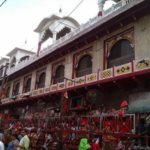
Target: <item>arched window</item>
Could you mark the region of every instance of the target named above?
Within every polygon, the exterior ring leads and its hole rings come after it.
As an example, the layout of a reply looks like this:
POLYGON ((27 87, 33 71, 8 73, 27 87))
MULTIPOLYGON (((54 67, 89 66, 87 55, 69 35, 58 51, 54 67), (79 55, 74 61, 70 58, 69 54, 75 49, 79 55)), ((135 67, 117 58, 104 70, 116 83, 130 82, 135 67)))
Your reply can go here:
POLYGON ((9 98, 10 96, 10 86, 9 86, 6 91, 6 98, 9 98))
POLYGON ((18 95, 19 93, 20 83, 17 83, 14 90, 14 95, 18 95))
POLYGON ((56 84, 60 82, 63 82, 64 80, 64 67, 65 66, 61 65, 57 68, 54 79, 54 84, 56 84))
POLYGON ((131 41, 125 40, 127 39, 123 39, 121 40, 116 43, 115 43, 110 52, 110 55, 108 59, 108 68, 114 67, 113 66, 113 65, 117 66, 131 62, 132 59, 134 59, 134 53, 132 45, 130 42, 131 41))
POLYGON ((82 57, 79 62, 78 65, 76 73, 76 77, 80 77, 85 75, 86 74, 91 74, 92 72, 92 59, 90 55, 86 55, 82 57))
POLYGON ((10 68, 11 66, 11 68, 15 66, 16 62, 16 57, 13 57, 12 61, 11 62, 10 68))
POLYGON ((38 85, 38 88, 43 88, 45 85, 45 81, 46 73, 44 72, 40 75, 38 85))
POLYGON ((26 83, 25 88, 25 93, 28 92, 30 92, 31 82, 31 78, 29 78, 26 83))
POLYGON ((25 60, 29 59, 29 56, 26 56, 22 57, 19 61, 19 63, 25 60))
POLYGON ((3 73, 3 64, 0 68, 0 79, 2 77, 3 73))

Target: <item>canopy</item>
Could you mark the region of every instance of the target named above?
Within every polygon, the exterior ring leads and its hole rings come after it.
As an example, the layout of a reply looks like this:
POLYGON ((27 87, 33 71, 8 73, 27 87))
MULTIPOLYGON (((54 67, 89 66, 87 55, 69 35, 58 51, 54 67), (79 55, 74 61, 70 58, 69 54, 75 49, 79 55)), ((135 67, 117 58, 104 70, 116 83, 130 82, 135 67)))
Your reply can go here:
POLYGON ((150 97, 149 99, 143 100, 137 100, 133 102, 129 105, 129 109, 128 112, 131 113, 150 113, 150 97))

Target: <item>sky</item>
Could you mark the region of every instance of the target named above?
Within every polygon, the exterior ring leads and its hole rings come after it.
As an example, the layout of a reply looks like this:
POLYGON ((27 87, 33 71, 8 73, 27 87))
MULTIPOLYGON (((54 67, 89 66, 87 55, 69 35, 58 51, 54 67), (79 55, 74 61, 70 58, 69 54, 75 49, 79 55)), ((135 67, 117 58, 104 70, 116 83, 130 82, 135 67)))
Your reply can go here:
MULTIPOLYGON (((58 13, 60 8, 61 8, 63 13, 69 13, 82 1, 80 0, 7 0, 0 8, 0 56, 4 57, 5 55, 16 47, 25 48, 32 51, 36 51, 38 42, 38 33, 35 33, 34 30, 38 25, 42 19, 49 16, 54 13, 58 13)), ((81 24, 86 22, 91 18, 95 17, 98 13, 98 9, 97 0, 83 0, 83 1, 80 5, 70 16, 74 18, 81 24)), ((104 9, 110 8, 113 2, 108 0, 109 1, 105 2, 104 9)), ((0 0, 0 5, 1 3, 5 0, 0 0)))

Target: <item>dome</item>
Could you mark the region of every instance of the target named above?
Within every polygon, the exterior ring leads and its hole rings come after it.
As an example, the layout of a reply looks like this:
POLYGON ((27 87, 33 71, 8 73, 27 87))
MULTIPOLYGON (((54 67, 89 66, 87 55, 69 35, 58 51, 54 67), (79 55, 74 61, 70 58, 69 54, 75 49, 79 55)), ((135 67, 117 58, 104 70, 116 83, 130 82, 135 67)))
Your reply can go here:
POLYGON ((50 15, 50 16, 45 18, 40 22, 38 26, 34 31, 38 33, 40 33, 45 25, 49 23, 47 22, 52 23, 56 20, 60 20, 64 19, 69 21, 72 22, 77 28, 79 25, 79 24, 73 17, 69 17, 67 13, 57 13, 50 15))

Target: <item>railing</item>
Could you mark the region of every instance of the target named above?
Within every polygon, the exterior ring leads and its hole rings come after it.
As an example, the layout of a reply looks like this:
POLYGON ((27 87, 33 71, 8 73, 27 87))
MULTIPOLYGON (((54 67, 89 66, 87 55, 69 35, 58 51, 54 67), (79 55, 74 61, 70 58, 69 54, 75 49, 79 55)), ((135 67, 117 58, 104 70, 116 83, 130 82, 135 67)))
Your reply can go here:
MULTIPOLYGON (((61 125, 62 127, 61 130, 67 130, 69 134, 70 133, 78 133, 79 131, 86 132, 88 133, 86 134, 93 134, 93 132, 97 134, 98 135, 105 135, 100 133, 103 133, 101 132, 110 134, 115 133, 115 134, 120 133, 129 134, 125 136, 128 137, 130 133, 131 135, 134 134, 135 134, 135 114, 123 114, 122 118, 117 115, 119 114, 110 114, 106 113, 106 114, 93 115, 81 116, 74 116, 74 123, 76 124, 77 130, 74 130, 72 131, 68 129, 66 129, 61 125), (98 124, 94 126, 94 131, 92 126, 86 126, 87 125, 89 125, 94 122, 98 124), (81 124, 85 124, 85 130, 83 131, 81 125, 81 124)), ((37 126, 38 129, 41 125, 40 126, 40 122, 44 122, 45 124, 45 128, 43 129, 48 129, 55 130, 58 124, 56 123, 59 123, 55 120, 59 120, 59 115, 58 117, 52 116, 54 117, 50 117, 42 116, 42 118, 34 118, 34 122, 37 126), (54 124, 52 125, 49 124, 50 122, 54 124)), ((33 116, 26 116, 22 119, 17 120, 15 119, 0 120, 1 121, 0 126, 1 128, 5 128, 6 125, 11 123, 15 125, 16 124, 20 121, 23 123, 19 126, 26 127, 24 128, 28 129, 32 122, 31 121, 31 117, 33 116)), ((72 116, 64 116, 63 119, 65 119, 67 123, 71 122, 72 120, 72 116)))
MULTIPOLYGON (((99 82, 103 80, 111 79, 112 78, 121 76, 126 75, 130 75, 130 74, 145 70, 150 69, 150 58, 146 58, 146 59, 131 61, 133 62, 125 64, 118 66, 113 66, 113 68, 110 68, 102 71, 98 70, 97 73, 94 73, 90 74, 74 79, 72 80, 74 81, 66 80, 63 82, 48 86, 44 88, 39 88, 41 89, 34 90, 30 92, 30 97, 35 96, 41 95, 47 93, 51 94, 50 93, 58 91, 63 90, 74 87, 81 86, 95 82, 95 83, 99 81, 99 82)), ((2 99, 1 101, 4 105, 4 103, 8 103, 12 101, 12 99, 6 98, 7 99, 2 99)), ((21 94, 16 96, 18 100, 21 99, 23 94, 21 94)))
POLYGON ((67 34, 63 37, 60 39, 56 41, 55 42, 55 43, 50 46, 48 46, 42 50, 41 51, 38 58, 37 56, 36 58, 36 54, 35 54, 30 57, 29 56, 29 60, 27 60, 18 65, 14 67, 9 69, 7 73, 9 75, 19 70, 28 65, 50 53, 54 51, 58 48, 57 46, 64 43, 64 41, 65 41, 76 35, 78 33, 82 31, 87 29, 87 28, 100 21, 104 18, 111 14, 115 11, 121 8, 121 7, 130 3, 133 1, 137 2, 137 0, 125 0, 124 3, 122 1, 114 5, 110 8, 104 11, 103 14, 102 19, 101 17, 97 17, 97 16, 93 18, 92 18, 84 24, 83 24, 76 29, 71 32, 67 34))

